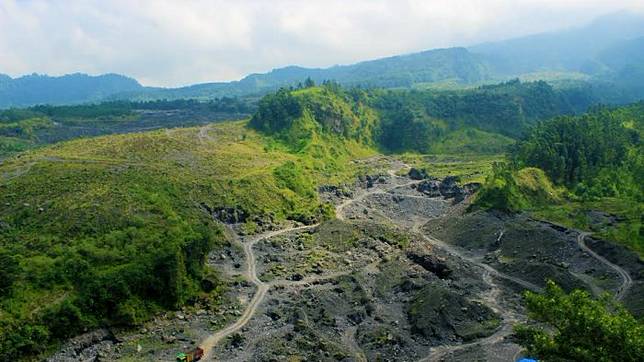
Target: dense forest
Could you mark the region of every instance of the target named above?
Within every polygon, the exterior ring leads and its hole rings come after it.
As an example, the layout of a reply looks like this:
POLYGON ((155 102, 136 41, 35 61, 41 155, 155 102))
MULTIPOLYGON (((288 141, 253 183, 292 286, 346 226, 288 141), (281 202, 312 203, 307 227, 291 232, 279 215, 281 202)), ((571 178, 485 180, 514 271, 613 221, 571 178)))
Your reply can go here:
POLYGON ((640 138, 644 129, 644 103, 639 103, 632 106, 615 110, 601 109, 579 117, 559 117, 549 121, 540 123, 533 128, 528 136, 517 144, 512 153, 513 158, 519 166, 531 166, 543 169, 554 183, 567 186, 582 196, 589 197, 616 196, 642 199, 644 194, 640 177, 644 174, 643 150, 640 138))

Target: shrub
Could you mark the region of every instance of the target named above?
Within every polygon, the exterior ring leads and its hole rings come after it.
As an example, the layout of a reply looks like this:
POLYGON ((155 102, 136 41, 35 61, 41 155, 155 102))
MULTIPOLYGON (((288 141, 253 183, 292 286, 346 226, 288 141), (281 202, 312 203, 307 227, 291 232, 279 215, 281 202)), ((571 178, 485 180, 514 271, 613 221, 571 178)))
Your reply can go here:
POLYGON ((516 334, 521 345, 527 348, 528 353, 544 360, 555 361, 639 361, 644 354, 644 324, 638 321, 621 306, 611 300, 608 295, 598 300, 593 300, 587 292, 578 290, 567 294, 553 282, 548 281, 544 294, 526 292, 525 298, 529 316, 540 324, 536 325, 523 325, 516 327, 516 334))

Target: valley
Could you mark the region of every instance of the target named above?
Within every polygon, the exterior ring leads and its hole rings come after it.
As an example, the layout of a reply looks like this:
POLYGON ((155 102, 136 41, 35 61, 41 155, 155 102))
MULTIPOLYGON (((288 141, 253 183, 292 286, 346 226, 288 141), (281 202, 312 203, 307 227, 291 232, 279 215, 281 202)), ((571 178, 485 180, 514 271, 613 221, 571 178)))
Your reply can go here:
POLYGON ((395 1, 391 0, 319 1, 98 1, 0 0, 0 361, 49 362, 214 362, 436 362, 641 361, 644 351, 644 10, 637 1, 569 2, 395 1))
MULTIPOLYGON (((71 361, 79 360, 172 361, 178 353, 201 347, 206 361, 286 360, 409 361, 513 360, 530 352, 519 328, 539 328, 529 297, 553 294, 553 284, 585 300, 623 303, 624 311, 605 318, 624 318, 618 333, 632 333, 635 347, 640 340, 640 321, 644 288, 638 213, 641 186, 638 182, 642 103, 596 110, 580 116, 570 116, 566 96, 543 82, 525 83, 515 81, 459 93, 444 93, 345 89, 334 83, 282 90, 261 98, 251 119, 75 139, 41 146, 6 157, 0 167, 0 255, 5 283, 0 287, 0 351, 5 356, 21 352, 26 360, 71 361), (578 157, 557 144, 574 145, 589 157, 578 157), (598 207, 609 200, 617 200, 612 209, 598 207), (564 114, 540 123, 541 117, 564 114)), ((176 107, 163 102, 154 105, 136 104, 54 108, 48 112, 82 112, 94 115, 79 122, 89 127, 106 120, 95 115, 107 106, 111 117, 131 116, 131 107, 176 107)), ((179 103, 189 113, 213 104, 179 103)))

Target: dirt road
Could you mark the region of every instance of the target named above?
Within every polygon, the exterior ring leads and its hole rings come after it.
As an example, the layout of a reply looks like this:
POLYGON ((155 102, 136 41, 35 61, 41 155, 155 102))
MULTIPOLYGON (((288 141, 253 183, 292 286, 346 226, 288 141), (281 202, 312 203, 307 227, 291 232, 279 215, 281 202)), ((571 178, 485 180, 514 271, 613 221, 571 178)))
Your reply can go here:
MULTIPOLYGON (((242 329, 250 320, 265 297, 270 287, 274 285, 286 285, 301 284, 301 285, 335 277, 342 275, 347 273, 342 272, 307 278, 297 282, 289 281, 274 281, 270 283, 265 283, 259 279, 256 270, 257 263, 253 249, 254 245, 259 241, 271 238, 286 233, 300 231, 317 227, 319 224, 304 226, 292 227, 260 234, 255 236, 249 240, 242 243, 246 261, 247 269, 244 276, 257 287, 257 289, 252 299, 238 320, 232 324, 216 332, 205 339, 200 346, 204 351, 203 361, 212 360, 212 349, 223 339, 242 329)), ((386 188, 373 188, 345 201, 336 207, 336 217, 341 220, 345 219, 343 211, 345 207, 370 195, 384 192, 398 188, 420 183, 422 181, 414 181, 386 188)))
POLYGON ((585 244, 585 238, 591 233, 585 232, 579 232, 577 239, 577 243, 579 247, 590 255, 594 258, 617 272, 621 277, 623 281, 621 285, 615 293, 614 298, 617 301, 621 301, 632 285, 633 281, 629 273, 625 270, 619 266, 612 263, 605 258, 599 255, 591 249, 585 244))

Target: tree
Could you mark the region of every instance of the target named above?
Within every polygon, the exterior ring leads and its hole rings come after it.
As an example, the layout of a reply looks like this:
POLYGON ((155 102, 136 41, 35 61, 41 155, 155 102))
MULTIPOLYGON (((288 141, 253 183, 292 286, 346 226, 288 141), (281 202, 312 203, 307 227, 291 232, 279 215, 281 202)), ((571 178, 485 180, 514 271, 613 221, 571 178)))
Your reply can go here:
POLYGON ((7 251, 3 249, 0 249, 0 296, 8 293, 18 275, 20 271, 20 267, 15 257, 14 257, 7 251))
POLYGON ((310 88, 315 87, 315 82, 309 77, 307 77, 306 81, 305 79, 304 87, 306 88, 310 88))
POLYGON ((548 281, 545 292, 541 294, 526 291, 525 298, 529 316, 539 324, 533 325, 523 325, 516 327, 515 331, 521 345, 526 348, 529 354, 548 361, 640 361, 644 353, 644 324, 638 321, 621 306, 613 302, 607 294, 598 300, 593 300, 586 291, 576 290, 567 294, 552 281, 548 281))

